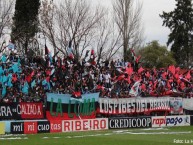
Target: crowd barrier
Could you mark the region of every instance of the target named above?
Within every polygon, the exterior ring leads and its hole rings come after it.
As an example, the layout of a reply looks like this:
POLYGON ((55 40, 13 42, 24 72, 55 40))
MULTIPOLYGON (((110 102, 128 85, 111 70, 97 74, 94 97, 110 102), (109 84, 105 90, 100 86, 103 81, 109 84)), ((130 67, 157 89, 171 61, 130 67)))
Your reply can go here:
POLYGON ((106 118, 98 118, 96 119, 92 119, 74 120, 62 120, 42 121, 25 121, 15 122, 11 122, 10 127, 11 128, 10 133, 13 134, 28 134, 47 133, 54 133, 78 131, 98 130, 107 130, 108 128, 108 119, 106 118))
POLYGON ((160 116, 138 117, 128 117, 106 118, 87 119, 71 120, 49 120, 51 121, 45 120, 26 120, 4 121, 0 122, 0 134, 10 133, 13 134, 27 134, 48 133, 54 133, 69 132, 98 130, 117 129, 141 128, 153 128, 160 127, 189 126, 193 126, 193 116, 187 115, 180 115, 178 116, 160 116))

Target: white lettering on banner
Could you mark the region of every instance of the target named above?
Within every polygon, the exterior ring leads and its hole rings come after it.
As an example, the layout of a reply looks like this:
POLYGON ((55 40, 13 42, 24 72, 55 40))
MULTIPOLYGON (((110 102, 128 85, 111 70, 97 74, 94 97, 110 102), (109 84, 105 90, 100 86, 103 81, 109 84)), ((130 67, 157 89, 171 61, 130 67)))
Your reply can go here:
POLYGON ((125 118, 123 119, 110 119, 109 122, 109 127, 112 129, 127 128, 142 128, 151 127, 151 118, 131 118, 127 119, 125 118))
POLYGON ((188 115, 181 115, 179 116, 166 116, 166 125, 169 126, 190 126, 190 116, 188 115))
MULTIPOLYGON (((109 113, 112 113, 113 109, 112 110, 112 105, 109 105, 109 113)), ((113 101, 112 103, 110 99, 109 104, 113 104, 113 101)))
POLYGON ((35 129, 35 123, 31 124, 28 124, 28 128, 27 126, 28 130, 29 131, 34 131, 35 129))
POLYGON ((156 117, 158 116, 154 117, 153 115, 152 120, 152 127, 165 127, 166 125, 166 117, 164 116, 160 116, 156 117))
POLYGON ((48 131, 50 129, 50 125, 48 124, 43 124, 45 125, 42 124, 40 125, 38 125, 38 131, 48 131))
POLYGON ((117 99, 101 98, 99 99, 100 113, 118 114, 135 113, 142 113, 150 111, 156 111, 161 110, 166 111, 170 111, 170 101, 169 97, 165 97, 167 98, 144 98, 136 99, 132 98, 124 99, 117 99), (149 103, 149 108, 148 106, 149 103))
POLYGON ((190 116, 188 115, 181 115, 179 116, 160 116, 152 117, 152 127, 158 127, 173 126, 190 126, 190 116))
POLYGON ((15 125, 13 126, 13 130, 14 132, 23 131, 23 123, 19 124, 21 125, 15 125))
POLYGON ((96 130, 103 130, 108 129, 108 119, 106 118, 104 119, 92 119, 76 120, 68 120, 62 121, 62 132, 78 131, 96 130))
POLYGON ((52 123, 49 124, 51 124, 50 127, 51 125, 51 130, 60 130, 61 128, 61 124, 57 124, 56 122, 56 124, 52 123))
POLYGON ((22 104, 20 110, 21 108, 21 113, 20 111, 21 114, 30 115, 41 115, 41 110, 40 106, 33 104, 24 104, 23 106, 22 104))
POLYGON ((0 106, 0 116, 3 116, 1 117, 6 116, 4 117, 12 116, 12 114, 11 110, 9 106, 0 106))

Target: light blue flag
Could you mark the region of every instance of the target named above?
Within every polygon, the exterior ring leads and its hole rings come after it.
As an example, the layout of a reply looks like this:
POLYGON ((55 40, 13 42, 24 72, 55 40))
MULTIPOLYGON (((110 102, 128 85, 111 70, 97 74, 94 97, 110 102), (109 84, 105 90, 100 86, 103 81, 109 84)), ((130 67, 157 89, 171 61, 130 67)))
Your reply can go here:
POLYGON ((14 73, 18 72, 19 68, 17 63, 15 63, 12 67, 14 73))
POLYGON ((0 75, 0 83, 3 83, 3 76, 0 75))
POLYGON ((49 82, 47 83, 48 89, 49 90, 51 90, 51 86, 49 82))
POLYGON ((40 80, 38 78, 38 84, 40 84, 40 80))
POLYGON ((21 66, 21 61, 19 57, 17 62, 18 64, 18 66, 21 66))
POLYGON ((25 82, 24 87, 23 85, 22 91, 24 94, 28 94, 28 92, 29 86, 27 82, 25 82))
POLYGON ((0 67, 0 75, 4 73, 4 71, 1 65, 0 67))
POLYGON ((6 86, 3 86, 2 92, 2 96, 3 98, 6 94, 6 86))
POLYGON ((51 74, 52 76, 54 74, 55 70, 56 69, 52 69, 51 74))
POLYGON ((44 87, 47 83, 47 81, 45 80, 44 81, 43 79, 42 84, 44 87))
POLYGON ((7 86, 9 87, 13 87, 12 80, 12 74, 11 72, 8 76, 8 81, 7 86))
POLYGON ((3 77, 3 83, 7 82, 8 78, 5 74, 3 77))
POLYGON ((13 87, 13 85, 11 81, 8 81, 7 86, 9 87, 13 87))
POLYGON ((13 43, 9 43, 9 45, 7 46, 9 49, 10 50, 14 50, 15 48, 14 44, 13 43))
POLYGON ((32 88, 37 85, 36 84, 35 80, 34 79, 31 84, 31 88, 32 88))
POLYGON ((1 58, 1 60, 4 64, 5 63, 7 59, 4 53, 1 58))

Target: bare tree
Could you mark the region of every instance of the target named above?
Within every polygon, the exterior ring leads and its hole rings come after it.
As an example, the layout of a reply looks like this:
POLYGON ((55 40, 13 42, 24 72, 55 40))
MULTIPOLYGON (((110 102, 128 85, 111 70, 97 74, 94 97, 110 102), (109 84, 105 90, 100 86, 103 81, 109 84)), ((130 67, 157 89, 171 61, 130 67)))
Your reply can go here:
POLYGON ((118 50, 122 47, 120 31, 119 33, 115 28, 113 23, 113 19, 111 19, 111 17, 110 10, 109 12, 107 9, 106 14, 102 19, 102 20, 98 25, 96 32, 96 36, 94 41, 95 41, 94 45, 95 45, 97 52, 97 63, 98 63, 102 60, 109 60, 116 54, 118 50))
POLYGON ((56 49, 60 49, 57 46, 56 41, 55 30, 56 32, 55 25, 56 25, 55 20, 56 11, 56 7, 53 3, 53 1, 43 0, 41 5, 39 14, 40 20, 40 27, 42 34, 43 32, 44 38, 44 39, 48 39, 48 40, 52 45, 54 48, 54 53, 56 53, 56 49))
MULTIPOLYGON (((6 34, 10 31, 11 24, 12 22, 13 8, 14 4, 14 0, 0 0, 0 41, 2 43, 1 41, 5 41, 3 37, 6 34)), ((4 48, 2 46, 4 45, 2 44, 1 43, 0 50, 1 48, 0 52, 2 52, 4 48)))
POLYGON ((46 5, 42 7, 41 16, 41 27, 46 37, 48 38, 55 50, 54 52, 55 54, 57 49, 58 50, 64 54, 66 54, 69 41, 72 41, 72 44, 74 55, 78 58, 82 55, 84 50, 90 46, 91 42, 94 37, 95 32, 94 31, 97 26, 97 25, 101 20, 104 15, 105 15, 103 9, 100 7, 93 7, 90 2, 89 0, 64 0, 59 4, 54 4, 53 3, 51 7, 47 2, 47 7, 46 5), (44 17, 46 16, 47 18, 44 17))
POLYGON ((119 30, 121 32, 123 45, 123 54, 124 60, 126 60, 127 54, 127 50, 130 48, 136 48, 140 46, 143 40, 143 28, 141 25, 141 20, 142 4, 138 3, 134 6, 134 0, 115 0, 113 4, 114 16, 115 23, 116 23, 119 30))

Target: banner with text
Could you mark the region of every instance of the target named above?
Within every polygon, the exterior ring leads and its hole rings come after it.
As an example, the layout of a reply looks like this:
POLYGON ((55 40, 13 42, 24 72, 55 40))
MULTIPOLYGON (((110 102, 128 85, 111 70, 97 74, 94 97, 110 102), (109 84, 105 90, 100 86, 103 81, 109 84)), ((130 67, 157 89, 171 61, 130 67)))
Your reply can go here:
POLYGON ((166 126, 190 126, 190 116, 188 115, 181 115, 177 116, 166 116, 166 126))
POLYGON ((16 119, 43 119, 44 117, 43 108, 43 104, 41 103, 26 103, 23 102, 19 103, 0 103, 0 120, 14 119, 18 120, 16 119))
POLYGON ((190 116, 188 115, 181 115, 177 116, 154 116, 156 117, 152 116, 152 127, 159 127, 174 126, 190 126, 191 122, 190 121, 190 116))
POLYGON ((99 95, 99 93, 86 94, 82 95, 82 97, 78 99, 74 98, 72 98, 70 94, 57 94, 47 93, 47 99, 46 116, 48 120, 62 120, 81 119, 91 119, 95 118, 96 114, 96 110, 98 105, 99 95))
POLYGON ((152 127, 152 122, 151 117, 130 117, 128 118, 109 118, 109 129, 119 129, 134 128, 148 128, 152 127))
POLYGON ((107 118, 104 118, 100 119, 91 119, 75 120, 68 120, 62 121, 62 132, 66 132, 79 131, 84 131, 99 130, 107 130, 108 128, 108 120, 107 118))
POLYGON ((155 111, 170 111, 170 97, 158 98, 154 98, 150 97, 152 98, 136 98, 118 99, 100 98, 99 101, 99 107, 97 111, 98 113, 105 114, 126 114, 145 113, 149 113, 155 111))

